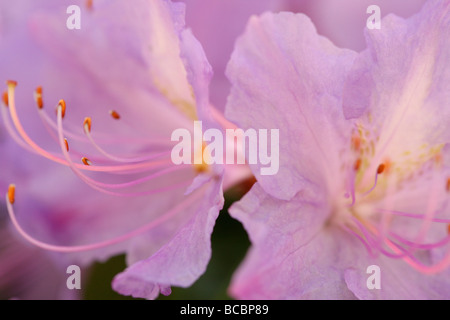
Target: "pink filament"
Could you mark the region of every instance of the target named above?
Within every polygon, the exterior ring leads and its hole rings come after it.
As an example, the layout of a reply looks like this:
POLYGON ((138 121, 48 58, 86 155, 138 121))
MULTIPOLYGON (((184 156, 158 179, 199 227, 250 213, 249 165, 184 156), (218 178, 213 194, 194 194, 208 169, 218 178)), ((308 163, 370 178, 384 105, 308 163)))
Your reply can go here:
MULTIPOLYGON (((366 238, 369 244, 373 246, 385 255, 392 258, 401 258, 412 267, 418 271, 425 274, 435 274, 440 272, 444 270, 450 266, 450 251, 449 249, 443 259, 439 262, 433 265, 429 266, 425 265, 419 261, 411 254, 410 250, 403 248, 389 239, 385 238, 384 243, 395 253, 391 253, 383 249, 381 245, 377 244, 371 240, 371 236, 369 232, 357 219, 353 218, 354 221, 361 231, 366 238)), ((438 243, 429 245, 425 244, 424 247, 431 246, 436 247, 440 244, 441 246, 446 244, 449 240, 446 238, 438 243)), ((408 243, 405 239, 401 238, 402 242, 413 247, 421 246, 420 245, 412 242, 408 243)), ((373 232, 377 237, 378 233, 375 228, 371 228, 371 232, 373 232)))
POLYGON ((403 243, 411 247, 417 248, 423 250, 427 250, 436 248, 441 247, 449 243, 450 243, 450 235, 438 242, 429 244, 423 244, 410 241, 394 233, 390 232, 390 235, 394 238, 403 243))
POLYGON ((145 225, 118 237, 108 240, 87 245, 73 246, 58 246, 45 243, 36 239, 23 230, 23 229, 18 222, 14 213, 13 207, 9 200, 7 195, 6 198, 7 207, 9 216, 14 226, 21 235, 29 242, 43 249, 58 252, 66 253, 88 251, 102 248, 120 243, 125 241, 150 230, 159 225, 165 222, 177 214, 184 211, 189 206, 196 201, 202 196, 202 192, 198 192, 188 197, 178 205, 157 219, 145 225))
POLYGON ((85 130, 86 135, 89 141, 95 148, 98 151, 107 158, 114 161, 121 162, 127 162, 129 163, 146 161, 155 159, 156 158, 163 156, 170 155, 171 151, 167 151, 155 154, 150 154, 152 155, 138 157, 130 158, 124 158, 112 155, 99 146, 92 137, 89 131, 90 130, 85 130))
MULTIPOLYGON (((25 142, 40 155, 57 163, 69 166, 69 163, 63 159, 48 152, 37 145, 28 135, 25 131, 18 117, 17 112, 15 107, 14 88, 13 86, 8 86, 8 103, 11 117, 18 133, 25 142)), ((100 172, 132 172, 149 169, 172 163, 170 159, 169 160, 150 162, 145 162, 136 164, 128 165, 104 166, 87 166, 80 164, 72 164, 77 168, 82 170, 100 172)))
POLYGON ((355 218, 353 218, 353 221, 357 226, 367 240, 368 244, 385 255, 391 258, 398 259, 403 259, 406 255, 407 253, 402 250, 401 249, 402 253, 400 255, 398 252, 394 254, 385 250, 381 244, 373 238, 368 229, 364 226, 355 218))
POLYGON ((356 232, 347 227, 343 226, 342 228, 346 231, 354 236, 364 244, 362 245, 364 245, 371 256, 371 257, 375 257, 375 253, 373 251, 371 246, 369 242, 367 241, 356 232))
POLYGON ((369 194, 376 188, 377 184, 378 176, 378 171, 377 173, 376 171, 374 184, 371 189, 364 193, 363 196, 365 196, 369 194))
MULTIPOLYGON (((41 109, 39 109, 39 114, 42 121, 46 126, 47 128, 50 127, 57 131, 57 126, 55 122, 41 109)), ((78 141, 87 142, 87 141, 86 137, 70 132, 66 129, 64 132, 65 136, 70 139, 78 141)), ((58 139, 54 134, 49 128, 51 134, 58 142, 58 139)))
POLYGON ((32 153, 34 153, 38 154, 38 152, 32 148, 17 136, 16 132, 13 129, 9 120, 9 118, 6 111, 6 108, 1 108, 2 112, 2 116, 4 124, 5 127, 8 133, 19 146, 32 153))
POLYGON ((115 196, 130 197, 140 196, 154 194, 167 191, 173 190, 181 187, 186 186, 193 180, 191 179, 166 187, 154 190, 146 191, 142 192, 128 193, 120 193, 109 191, 104 188, 120 188, 129 187, 152 179, 162 175, 166 173, 172 172, 179 169, 181 167, 170 167, 165 170, 143 178, 127 183, 114 185, 101 183, 94 180, 90 178, 84 174, 75 166, 74 166, 65 146, 64 141, 62 123, 62 111, 60 107, 58 107, 57 112, 57 119, 59 140, 60 144, 61 150, 69 166, 77 176, 85 182, 94 189, 107 194, 115 196))
MULTIPOLYGON (((376 210, 384 213, 388 213, 394 215, 402 216, 411 218, 416 219, 423 219, 424 217, 424 215, 420 214, 416 214, 408 213, 400 211, 392 210, 391 210, 380 209, 376 210)), ((432 218, 431 221, 439 223, 450 223, 450 219, 444 219, 436 218, 432 218)))

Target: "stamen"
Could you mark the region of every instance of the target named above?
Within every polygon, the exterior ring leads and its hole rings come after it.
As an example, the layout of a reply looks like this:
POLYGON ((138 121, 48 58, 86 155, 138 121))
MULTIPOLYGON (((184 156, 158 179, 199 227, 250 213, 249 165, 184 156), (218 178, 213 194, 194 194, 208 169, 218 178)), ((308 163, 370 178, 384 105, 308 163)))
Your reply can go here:
POLYGON ((377 169, 377 174, 382 174, 384 172, 385 168, 385 164, 380 164, 377 169))
POLYGON ((354 170, 357 171, 359 170, 361 165, 362 161, 359 157, 355 162, 354 166, 354 170))
POLYGON ((369 194, 376 188, 378 179, 378 175, 382 174, 384 172, 385 168, 385 164, 380 164, 377 169, 377 171, 375 177, 375 181, 373 187, 362 195, 365 196, 369 194))
POLYGON ((5 91, 2 96, 2 101, 5 106, 8 107, 8 93, 9 92, 5 91))
POLYGON ((58 102, 57 111, 59 107, 60 109, 61 107, 61 115, 63 119, 65 116, 66 108, 66 104, 64 100, 62 99, 58 102))
POLYGON ((174 190, 182 187, 186 187, 192 182, 192 178, 186 181, 178 182, 170 186, 141 192, 127 193, 118 193, 107 190, 104 188, 115 189, 131 187, 145 182, 166 174, 184 168, 177 166, 173 166, 150 175, 130 182, 119 184, 108 184, 99 182, 83 174, 72 161, 67 152, 64 145, 64 139, 62 135, 63 132, 61 112, 59 109, 57 123, 58 121, 58 134, 62 153, 68 163, 68 165, 78 177, 94 189, 106 194, 123 197, 133 197, 149 195, 174 190))
POLYGON ((21 139, 20 138, 13 129, 13 127, 9 120, 8 113, 6 112, 8 112, 6 108, 1 108, 1 110, 3 121, 4 126, 9 134, 16 143, 23 148, 29 152, 39 154, 39 153, 28 144, 21 139))
MULTIPOLYGON (((162 215, 158 218, 152 221, 147 224, 115 238, 108 240, 91 244, 78 246, 61 246, 53 245, 37 240, 22 229, 16 218, 12 204, 8 201, 6 202, 9 216, 14 226, 21 235, 29 242, 43 249, 58 252, 62 252, 66 253, 73 252, 80 252, 102 248, 117 244, 123 242, 148 231, 160 225, 179 213, 184 211, 184 209, 199 200, 204 193, 202 192, 196 192, 195 195, 186 198, 171 210, 162 215)), ((6 199, 8 200, 8 194, 6 199)))
MULTIPOLYGON (((410 218, 423 220, 425 217, 425 215, 421 214, 415 214, 399 211, 392 210, 378 209, 377 211, 394 215, 406 217, 410 218)), ((430 221, 438 223, 450 223, 450 219, 443 219, 437 218, 434 218, 430 219, 430 221)))
MULTIPOLYGON (((8 96, 9 114, 16 130, 22 140, 18 137, 12 129, 8 127, 8 118, 4 116, 4 120, 9 133, 22 146, 29 150, 57 163, 83 170, 99 172, 115 172, 119 173, 136 172, 140 172, 172 164, 171 159, 156 161, 143 162, 131 165, 92 166, 88 166, 81 164, 74 164, 65 159, 61 158, 57 155, 51 153, 45 150, 35 143, 29 136, 24 129, 19 119, 15 105, 14 93, 17 83, 13 81, 8 82, 8 96)), ((56 109, 58 118, 62 119, 66 106, 64 100, 61 100, 56 109)), ((65 150, 64 136, 60 142, 65 150)), ((2 109, 2 116, 4 112, 8 109, 2 109)), ((63 133, 61 126, 61 134, 63 133)))
POLYGON ((403 259, 403 260, 407 259, 416 260, 407 250, 385 238, 383 238, 385 242, 390 244, 395 247, 394 254, 384 249, 382 243, 380 243, 379 233, 375 227, 371 225, 368 221, 365 221, 364 225, 357 219, 353 216, 353 221, 357 227, 362 233, 367 240, 370 245, 388 257, 395 259, 403 259))
POLYGON ((361 139, 359 135, 355 134, 354 134, 351 139, 352 150, 359 151, 361 144, 361 139))
POLYGON ((69 146, 68 142, 66 138, 64 138, 64 142, 66 147, 67 152, 69 152, 69 146))
MULTIPOLYGON (((441 261, 432 265, 428 266, 423 264, 419 261, 412 255, 411 255, 409 250, 405 250, 404 248, 390 240, 384 237, 384 243, 395 253, 393 254, 389 253, 381 247, 379 249, 382 253, 389 257, 397 258, 401 258, 407 263, 415 269, 420 272, 424 274, 435 274, 440 272, 444 270, 450 266, 450 251, 448 250, 441 261)), ((379 235, 376 229, 372 227, 370 227, 371 232, 376 236, 379 235)), ((361 224, 355 219, 354 220, 361 228, 361 224)))
POLYGON ((113 118, 117 120, 119 120, 121 118, 119 114, 114 110, 110 110, 109 112, 112 117, 113 118))
POLYGON ((88 139, 95 148, 105 157, 114 161, 121 162, 125 162, 130 163, 146 161, 151 160, 158 158, 162 156, 170 155, 171 151, 168 151, 155 154, 150 154, 146 156, 135 157, 125 158, 116 156, 111 154, 106 151, 96 143, 96 142, 91 135, 89 131, 85 130, 85 133, 88 139))
POLYGON ((92 163, 88 158, 84 157, 80 160, 87 166, 91 166, 92 164, 92 163))
POLYGON ((38 109, 42 109, 43 107, 42 88, 42 87, 38 86, 40 87, 36 88, 34 95, 35 100, 38 107, 38 109))
POLYGON ((394 238, 403 243, 411 247, 412 247, 423 250, 428 250, 441 247, 445 245, 450 242, 450 236, 448 236, 441 240, 439 242, 426 244, 413 242, 406 239, 394 233, 390 232, 390 235, 394 238))
POLYGON ((93 8, 93 0, 86 0, 86 6, 88 10, 92 10, 93 8))
POLYGON ((86 117, 84 120, 83 126, 86 133, 91 132, 91 127, 92 121, 90 117, 86 117))
POLYGON ((17 81, 11 80, 7 80, 6 83, 8 87, 13 87, 14 89, 17 85, 18 84, 17 81))
POLYGON ((15 200, 15 184, 10 184, 8 190, 7 197, 10 204, 14 204, 15 200))
MULTIPOLYGON (((447 252, 444 257, 441 261, 430 266, 425 265, 418 261, 409 257, 404 258, 403 260, 409 264, 412 267, 418 271, 424 274, 435 274, 440 272, 444 270, 448 267, 450 266, 450 251, 447 251, 447 252)), ((390 240, 386 239, 387 244, 393 251, 397 253, 400 251, 398 247, 393 243, 390 240)))
POLYGON ((446 191, 449 192, 450 192, 450 176, 447 180, 446 187, 446 191))

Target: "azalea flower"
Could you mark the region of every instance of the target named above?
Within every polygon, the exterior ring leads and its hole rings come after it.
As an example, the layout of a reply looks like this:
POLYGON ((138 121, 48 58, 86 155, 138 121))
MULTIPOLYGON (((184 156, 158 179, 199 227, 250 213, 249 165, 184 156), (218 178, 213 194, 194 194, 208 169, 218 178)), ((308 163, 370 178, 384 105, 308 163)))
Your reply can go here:
POLYGON ((331 41, 318 35, 311 21, 304 15, 291 13, 267 14, 251 19, 245 33, 238 41, 227 71, 233 85, 226 109, 226 116, 243 128, 280 128, 280 171, 274 176, 260 176, 258 165, 251 165, 258 182, 247 195, 230 209, 231 215, 242 222, 253 245, 234 278, 229 292, 238 299, 448 299, 450 295, 449 201, 450 193, 449 113, 450 49, 450 1, 427 1, 420 13, 406 20, 393 15, 383 18, 381 30, 365 30, 367 49, 359 54, 350 50, 337 48, 331 41), (367 286, 372 265, 379 266, 381 289, 367 286))
POLYGON ((24 238, 43 249, 60 252, 61 265, 87 264, 95 260, 102 260, 126 251, 129 268, 115 278, 113 286, 118 293, 152 299, 160 293, 169 294, 171 285, 186 287, 191 285, 205 270, 211 254, 210 237, 216 218, 223 204, 223 190, 248 174, 245 169, 228 169, 225 177, 222 165, 174 165, 170 157, 172 149, 171 133, 178 128, 193 130, 193 120, 202 120, 205 127, 227 128, 232 125, 208 104, 208 87, 212 71, 200 45, 191 32, 184 27, 184 4, 160 0, 138 0, 131 6, 125 1, 98 1, 79 2, 82 11, 81 30, 69 30, 65 26, 68 1, 62 1, 48 9, 29 10, 25 15, 26 27, 20 33, 6 32, 1 44, 2 77, 8 78, 7 89, 2 96, 4 129, 10 136, 1 146, 11 172, 1 177, 2 188, 6 194, 5 200, 12 223, 24 238), (19 146, 32 154, 17 150, 19 146))

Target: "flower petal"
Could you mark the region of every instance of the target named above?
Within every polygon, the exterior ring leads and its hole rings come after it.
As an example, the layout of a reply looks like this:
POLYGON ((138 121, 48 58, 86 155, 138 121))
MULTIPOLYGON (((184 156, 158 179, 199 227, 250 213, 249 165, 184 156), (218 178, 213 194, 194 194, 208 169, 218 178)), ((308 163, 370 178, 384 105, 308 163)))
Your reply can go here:
POLYGON ((172 285, 184 287, 190 286, 205 270, 211 255, 211 249, 210 238, 216 219, 223 204, 222 190, 221 185, 222 181, 214 181, 214 186, 203 199, 195 214, 176 234, 173 238, 152 256, 136 263, 135 263, 123 272, 116 276, 113 282, 113 288, 121 294, 130 295, 137 297, 149 298, 143 294, 142 288, 150 288, 153 297, 154 289, 162 283, 166 285, 172 285))
POLYGON ((331 169, 337 162, 333 160, 338 156, 340 148, 347 142, 348 129, 344 129, 344 117, 341 109, 343 82, 356 54, 351 51, 337 48, 328 40, 317 35, 315 28, 306 16, 287 13, 265 14, 258 18, 252 16, 245 34, 238 40, 226 73, 233 85, 226 109, 226 116, 244 129, 280 129, 280 170, 274 177, 262 176, 259 171, 260 165, 253 165, 253 171, 261 185, 267 192, 281 199, 290 199, 301 189, 314 187, 319 190, 325 186, 324 179, 335 179, 326 173, 340 171, 331 169))
POLYGON ((344 102, 344 111, 346 118, 360 118, 373 131, 375 136, 379 136, 379 152, 390 153, 391 157, 407 151, 413 152, 425 144, 433 146, 450 142, 450 132, 447 127, 450 120, 450 111, 445 107, 450 99, 448 84, 450 80, 450 70, 448 62, 450 58, 450 41, 448 35, 450 31, 450 3, 446 1, 428 1, 420 13, 406 20, 390 15, 382 20, 381 30, 366 30, 368 49, 358 57, 345 85, 344 102))
MULTIPOLYGON (((283 201, 272 197, 263 191, 261 187, 256 186, 239 202, 230 209, 231 215, 243 223, 249 235, 253 245, 243 263, 234 276, 230 290, 231 295, 240 299, 411 299, 446 299, 450 297, 449 270, 432 276, 422 274, 409 267, 404 261, 388 258, 382 255, 372 257, 361 242, 355 237, 335 226, 325 223, 327 216, 326 211, 320 205, 308 202, 298 196, 289 201, 283 201), (381 289, 368 289, 367 281, 371 274, 366 271, 370 265, 379 265, 381 272, 381 289)), ((431 263, 435 256, 425 256, 424 259, 431 263)))
POLYGON ((334 267, 339 257, 345 259, 339 245, 331 231, 322 231, 323 225, 327 217, 327 209, 321 204, 307 201, 298 195, 290 201, 283 201, 272 197, 263 191, 257 183, 244 198, 230 209, 230 214, 244 224, 253 245, 246 259, 233 278, 230 293, 235 297, 241 299, 321 299, 352 298, 353 296, 342 281, 339 266, 334 267))

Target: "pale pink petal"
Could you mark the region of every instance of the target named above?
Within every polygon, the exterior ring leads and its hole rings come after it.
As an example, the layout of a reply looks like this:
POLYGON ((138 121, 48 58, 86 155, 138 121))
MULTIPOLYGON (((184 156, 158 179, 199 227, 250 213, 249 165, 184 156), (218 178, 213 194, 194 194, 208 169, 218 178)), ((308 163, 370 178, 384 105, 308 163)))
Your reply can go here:
POLYGON ((304 15, 288 13, 265 14, 260 17, 252 17, 245 33, 238 41, 227 71, 228 76, 233 86, 227 105, 226 116, 244 129, 280 129, 280 171, 274 176, 261 176, 258 164, 252 167, 255 175, 263 188, 269 193, 282 199, 289 199, 299 191, 308 188, 323 189, 328 179, 336 180, 329 172, 338 172, 336 159, 349 133, 341 108, 343 83, 356 55, 353 51, 336 48, 329 40, 318 36, 310 20, 304 15))
POLYGON ((218 214, 223 205, 223 199, 221 186, 221 182, 217 181, 199 205, 196 212, 184 226, 175 234, 171 240, 150 257, 136 263, 132 265, 122 273, 116 276, 113 282, 113 288, 120 293, 137 297, 148 298, 142 295, 142 288, 150 288, 152 297, 154 293, 155 288, 161 284, 185 287, 190 286, 206 270, 206 266, 211 256, 211 250, 210 237, 218 214), (136 282, 140 285, 135 286, 136 282))

